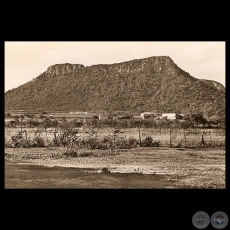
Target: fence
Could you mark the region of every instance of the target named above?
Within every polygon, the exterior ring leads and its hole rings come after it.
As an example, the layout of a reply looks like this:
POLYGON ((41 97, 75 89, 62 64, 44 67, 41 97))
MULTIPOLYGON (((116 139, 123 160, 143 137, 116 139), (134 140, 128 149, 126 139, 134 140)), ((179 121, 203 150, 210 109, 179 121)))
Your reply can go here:
POLYGON ((225 146, 225 130, 217 129, 143 129, 138 132, 140 133, 141 131, 141 138, 144 139, 148 136, 152 136, 153 140, 158 140, 161 142, 161 146, 178 147, 187 147, 208 146, 225 146))
MULTIPOLYGON (((144 142, 147 139, 151 141, 150 138, 151 136, 152 142, 159 142, 159 146, 166 147, 196 147, 200 146, 205 147, 225 147, 225 130, 219 129, 166 129, 168 128, 160 129, 149 128, 131 129, 125 129, 119 130, 113 129, 93 129, 89 127, 85 129, 78 129, 79 133, 78 133, 81 137, 78 141, 84 143, 90 139, 94 139, 95 142, 99 143, 103 143, 106 138, 112 140, 114 148, 118 147, 119 143, 128 143, 132 138, 132 142, 136 140, 141 147, 144 142)), ((63 129, 46 129, 44 133, 40 133, 39 137, 43 139, 44 145, 54 145, 55 147, 55 142, 58 137, 63 134, 63 129)), ((17 135, 19 130, 14 128, 5 129, 5 139, 8 144, 12 141, 12 136, 17 135)), ((38 129, 28 129, 24 134, 24 138, 29 141, 33 139, 37 134, 38 129)), ((35 139, 38 140, 39 138, 35 139)))

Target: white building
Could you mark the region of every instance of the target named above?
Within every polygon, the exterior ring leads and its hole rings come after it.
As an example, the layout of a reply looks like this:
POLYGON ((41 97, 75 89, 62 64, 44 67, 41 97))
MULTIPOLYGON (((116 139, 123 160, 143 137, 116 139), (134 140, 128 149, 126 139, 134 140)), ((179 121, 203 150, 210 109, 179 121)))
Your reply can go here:
POLYGON ((157 116, 157 114, 156 113, 148 112, 143 112, 145 113, 141 113, 140 117, 143 119, 151 117, 153 117, 153 118, 157 116))
POLYGON ((86 115, 88 113, 86 112, 72 112, 71 110, 70 114, 79 114, 84 115, 82 114, 86 115))
POLYGON ((108 116, 104 115, 99 115, 99 120, 104 120, 108 119, 108 116))
POLYGON ((179 119, 183 118, 184 115, 175 113, 163 113, 162 116, 162 118, 165 117, 169 120, 172 120, 179 119))

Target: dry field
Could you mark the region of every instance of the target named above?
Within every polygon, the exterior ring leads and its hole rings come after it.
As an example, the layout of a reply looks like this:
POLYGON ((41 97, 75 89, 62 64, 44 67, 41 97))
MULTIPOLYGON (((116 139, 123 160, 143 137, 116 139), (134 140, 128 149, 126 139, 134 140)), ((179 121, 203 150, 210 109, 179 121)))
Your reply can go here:
MULTIPOLYGON (((41 135, 46 147, 20 148, 5 147, 5 184, 7 188, 16 187, 34 187, 43 188, 52 187, 56 188, 61 186, 67 188, 71 187, 76 188, 115 188, 206 188, 222 189, 225 188, 225 133, 221 130, 204 130, 204 139, 207 146, 204 148, 197 148, 201 140, 201 130, 181 130, 173 130, 171 133, 171 142, 173 148, 169 148, 170 142, 170 131, 165 129, 145 129, 141 128, 140 133, 141 140, 145 140, 145 137, 152 136, 154 141, 160 141, 160 147, 139 147, 128 149, 118 149, 111 151, 98 149, 94 150, 84 149, 77 149, 77 157, 73 157, 64 155, 64 147, 47 147, 53 142, 54 134, 50 132, 52 129, 47 129, 48 132, 41 135), (52 169, 49 175, 53 175, 53 179, 47 179, 47 169, 52 169), (67 170, 64 174, 60 174, 56 167, 67 170), (30 165, 31 169, 18 169, 24 165, 30 165), (108 169, 110 173, 102 174, 103 168, 108 169), (72 179, 68 182, 69 175, 76 175, 72 179), (185 140, 186 136, 186 148, 184 148, 185 140), (36 168, 42 166, 46 166, 43 168, 36 168), (27 171, 31 173, 23 173, 27 171)), ((104 137, 114 135, 113 129, 94 129, 94 135, 89 128, 80 128, 79 133, 82 140, 93 137, 102 142, 104 137)), ((133 137, 139 141, 139 129, 120 129, 121 132, 115 135, 119 139, 126 139, 133 137)), ((12 143, 11 137, 19 132, 21 128, 5 128, 5 143, 12 143)), ((35 128, 26 129, 28 139, 33 139, 35 135, 35 128)))
MULTIPOLYGON (((70 168, 83 169, 84 175, 94 173, 96 178, 102 172, 102 168, 106 167, 111 173, 107 173, 112 176, 113 175, 139 174, 146 175, 163 175, 162 181, 167 182, 167 184, 158 185, 148 178, 148 188, 176 188, 218 188, 225 188, 225 150, 219 149, 202 149, 198 150, 181 148, 155 147, 147 148, 139 148, 141 147, 128 150, 120 150, 118 155, 104 155, 102 150, 93 150, 97 152, 97 157, 92 156, 88 157, 68 157, 63 155, 63 148, 24 148, 19 149, 15 148, 9 148, 5 149, 5 158, 8 162, 13 161, 34 165, 39 165, 53 167, 70 168), (90 171, 89 169, 94 169, 94 171, 90 171)), ((111 185, 108 180, 106 186, 111 187, 119 188, 120 184, 116 186, 116 184, 111 185)), ((8 182, 13 177, 6 176, 10 174, 5 174, 5 181, 8 182)), ((139 179, 144 180, 144 178, 140 178, 139 179)), ((136 187, 140 186, 142 185, 136 185, 136 187)))

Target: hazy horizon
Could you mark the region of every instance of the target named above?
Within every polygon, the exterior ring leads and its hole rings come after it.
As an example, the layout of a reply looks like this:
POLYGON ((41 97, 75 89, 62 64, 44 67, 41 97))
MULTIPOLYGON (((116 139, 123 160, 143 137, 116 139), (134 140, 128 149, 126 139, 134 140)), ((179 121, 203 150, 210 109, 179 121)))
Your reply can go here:
POLYGON ((69 63, 72 64, 83 64, 84 66, 88 66, 100 64, 110 64, 128 61, 136 59, 141 59, 156 56, 169 56, 175 63, 175 64, 195 78, 202 79, 213 80, 218 82, 225 86, 225 42, 5 42, 5 92, 18 87, 37 77, 42 73, 46 71, 49 66, 57 64, 69 63))

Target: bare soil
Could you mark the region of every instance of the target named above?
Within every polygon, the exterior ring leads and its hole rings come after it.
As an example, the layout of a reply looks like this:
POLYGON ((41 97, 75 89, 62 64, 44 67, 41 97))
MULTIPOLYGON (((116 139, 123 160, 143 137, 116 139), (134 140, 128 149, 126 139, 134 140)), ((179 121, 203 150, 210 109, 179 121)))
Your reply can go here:
MULTIPOLYGON (((59 169, 70 170, 81 173, 72 180, 68 181, 56 173, 59 177, 55 177, 56 183, 48 181, 48 185, 44 181, 33 186, 41 188, 53 187, 78 188, 202 188, 222 188, 226 188, 225 181, 225 150, 221 149, 198 149, 200 150, 181 148, 153 147, 151 148, 136 148, 128 150, 120 150, 118 155, 105 156, 102 150, 97 150, 97 157, 92 156, 88 157, 68 157, 63 155, 63 148, 26 148, 22 149, 14 148, 9 148, 5 149, 5 188, 11 188, 16 185, 20 187, 23 177, 23 175, 17 177, 13 173, 18 171, 19 164, 34 166, 47 166, 55 170, 59 169), (110 173, 101 173, 104 167, 108 168, 110 173), (66 182, 61 183, 62 180, 66 182)), ((41 176, 44 180, 48 180, 48 174, 43 173, 47 171, 47 167, 42 167, 37 176, 41 176)), ((21 184, 22 188, 31 187, 33 183, 27 181, 27 184, 21 184)), ((27 173, 27 180, 31 176, 27 173)), ((36 182, 40 181, 37 177, 36 182)))

